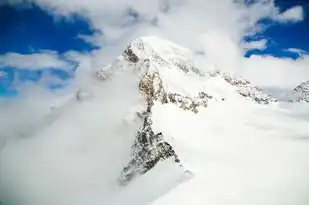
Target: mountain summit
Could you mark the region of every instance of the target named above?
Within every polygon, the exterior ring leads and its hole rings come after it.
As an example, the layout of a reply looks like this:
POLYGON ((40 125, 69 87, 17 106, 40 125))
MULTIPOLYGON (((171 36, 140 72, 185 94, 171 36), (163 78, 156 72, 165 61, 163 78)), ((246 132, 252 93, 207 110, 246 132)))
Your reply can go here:
POLYGON ((122 183, 126 183, 136 176, 145 173, 154 167, 157 163, 166 159, 173 158, 174 162, 182 166, 180 158, 169 141, 169 136, 165 136, 160 129, 153 129, 153 107, 165 105, 168 106, 175 106, 177 109, 196 114, 202 109, 206 109, 209 103, 223 103, 230 98, 244 98, 260 104, 267 104, 277 101, 270 96, 266 94, 259 88, 254 86, 248 81, 243 78, 233 76, 219 71, 211 72, 206 72, 195 65, 192 59, 192 53, 188 50, 166 40, 155 37, 145 37, 133 41, 117 59, 112 64, 97 73, 100 78, 105 80, 122 71, 132 71, 138 75, 138 90, 143 97, 146 105, 136 112, 136 116, 143 122, 137 133, 136 139, 132 148, 132 154, 127 166, 123 169, 120 179, 122 183))
POLYGON ((0 181, 2 186, 1 193, 15 204, 34 205, 86 205, 90 204, 111 205, 169 205, 173 204, 216 205, 272 205, 276 204, 289 205, 307 205, 309 170, 308 158, 309 154, 309 145, 306 141, 309 131, 308 123, 302 119, 309 117, 307 104, 279 102, 245 79, 220 71, 210 71, 195 64, 190 51, 169 41, 154 37, 144 37, 134 41, 125 48, 124 52, 109 65, 98 72, 89 96, 80 89, 76 95, 77 100, 61 109, 56 118, 45 123, 44 127, 25 139, 7 143, 1 152, 0 159, 0 181))

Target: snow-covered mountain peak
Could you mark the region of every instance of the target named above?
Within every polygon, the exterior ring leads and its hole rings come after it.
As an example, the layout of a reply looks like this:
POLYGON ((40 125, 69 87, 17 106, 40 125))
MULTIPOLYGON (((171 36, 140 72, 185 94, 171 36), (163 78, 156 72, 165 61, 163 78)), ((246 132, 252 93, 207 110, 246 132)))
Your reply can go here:
MULTIPOLYGON (((218 170, 225 174, 219 186, 214 181, 212 187, 217 190, 224 190, 228 193, 235 188, 233 184, 238 184, 237 179, 233 180, 233 175, 242 176, 242 170, 248 168, 241 167, 232 173, 228 171, 234 169, 235 158, 241 158, 237 163, 241 164, 246 161, 244 166, 248 166, 252 178, 245 180, 246 187, 251 187, 258 183, 263 188, 262 182, 258 181, 253 183, 251 181, 259 171, 263 165, 261 163, 270 157, 276 160, 270 160, 269 165, 276 161, 277 156, 272 156, 273 148, 270 144, 257 148, 254 144, 259 143, 260 137, 263 133, 259 127, 265 128, 271 135, 275 133, 269 125, 283 122, 270 116, 276 111, 272 110, 275 106, 266 105, 278 101, 271 96, 267 94, 244 78, 220 71, 211 72, 196 66, 193 61, 192 54, 189 50, 165 40, 154 37, 147 37, 134 40, 113 63, 99 72, 98 76, 103 79, 107 79, 124 71, 134 72, 138 85, 138 90, 146 103, 132 110, 130 119, 139 118, 142 123, 136 135, 128 162, 121 172, 119 179, 120 184, 125 184, 130 187, 142 179, 148 178, 154 185, 168 184, 191 179, 182 186, 156 202, 155 204, 174 204, 179 203, 178 198, 184 194, 182 204, 189 204, 197 198, 206 198, 193 204, 209 204, 203 201, 210 202, 211 194, 204 196, 200 195, 196 197, 192 193, 197 189, 205 191, 202 187, 211 182, 218 170), (160 170, 160 166, 166 162, 173 165, 175 175, 167 176, 164 180, 157 183, 156 178, 151 178, 153 172, 160 170), (205 159, 214 160, 214 168, 206 166, 205 159), (249 150, 250 156, 241 155, 243 149, 249 150), (235 139, 242 145, 234 147, 235 139), (226 181, 230 181, 229 187, 225 189, 226 181), (203 176, 208 172, 206 181, 203 181, 203 176), (226 150, 233 156, 225 156, 226 150), (191 202, 186 201, 186 197, 191 197, 191 202), (225 140, 225 147, 219 144, 225 140), (207 137, 212 140, 204 142, 207 137), (224 126, 228 131, 222 130, 224 126)), ((248 199, 232 199, 229 195, 222 199, 216 195, 214 200, 220 202, 212 204, 223 204, 235 200, 235 205, 239 201, 247 201, 244 204, 260 204, 259 200, 250 203, 252 193, 248 191, 248 199)), ((245 188, 241 182, 237 189, 239 196, 251 188, 245 188)), ((155 177, 164 175, 170 171, 161 170, 155 177)), ((264 195, 268 194, 266 190, 264 195)))
MULTIPOLYGON (((85 94, 81 88, 76 94, 76 101, 63 109, 56 120, 51 121, 31 137, 16 143, 8 143, 0 154, 0 182, 8 185, 8 193, 15 188, 13 199, 21 192, 22 202, 35 198, 38 202, 21 204, 50 205, 92 204, 124 205, 209 204, 220 205, 233 204, 268 205, 279 204, 294 205, 295 201, 289 198, 307 179, 309 167, 306 159, 309 153, 308 143, 301 145, 301 140, 307 140, 309 129, 308 123, 293 116, 289 116, 290 106, 307 106, 302 104, 288 104, 283 106, 273 98, 244 78, 220 71, 211 72, 204 68, 196 66, 189 50, 168 41, 153 37, 144 37, 131 42, 111 64, 99 71, 90 96, 85 94), (291 183, 291 189, 282 189, 282 184, 287 184, 288 179, 291 183)), ((297 115, 303 117, 302 107, 297 115)), ((309 91, 302 85, 302 91, 309 91)), ((307 197, 308 189, 303 194, 307 197)))
POLYGON ((194 64, 192 58, 193 55, 190 50, 177 45, 167 40, 165 40, 155 37, 143 37, 135 40, 127 46, 122 55, 117 58, 111 65, 103 69, 106 72, 110 71, 115 72, 128 69, 136 68, 145 71, 145 69, 150 72, 155 72, 159 69, 175 69, 180 70, 186 73, 192 72, 202 76, 203 74, 194 64), (153 66, 149 66, 150 63, 153 66))
POLYGON ((150 37, 142 37, 135 40, 131 43, 125 51, 124 54, 129 54, 130 50, 140 59, 150 59, 163 60, 171 62, 179 62, 187 63, 192 61, 192 55, 191 51, 176 44, 167 40, 162 39, 157 37, 152 36, 150 37))
POLYGON ((144 37, 136 40, 129 44, 123 53, 112 63, 98 72, 98 76, 102 79, 107 80, 125 72, 135 73, 138 84, 138 89, 144 101, 141 106, 137 106, 128 119, 133 119, 138 118, 143 122, 137 134, 132 150, 131 158, 122 173, 120 179, 121 183, 127 183, 132 180, 135 176, 146 173, 151 169, 160 161, 172 158, 181 166, 182 162, 178 156, 167 136, 163 135, 160 129, 155 132, 153 125, 153 108, 158 105, 173 105, 178 109, 196 114, 201 110, 206 109, 210 104, 217 103, 223 103, 226 101, 236 101, 236 103, 249 100, 256 103, 263 104, 267 104, 277 101, 271 97, 245 79, 240 77, 235 77, 227 73, 218 71, 214 72, 203 72, 202 69, 196 67, 192 59, 192 53, 187 49, 165 40, 155 37, 144 37))
POLYGON ((173 93, 177 93, 183 96, 187 96, 192 98, 197 96, 202 92, 208 91, 208 95, 213 97, 218 100, 226 99, 229 95, 237 93, 243 97, 251 99, 260 104, 268 104, 277 101, 259 88, 251 84, 250 82, 243 78, 219 71, 207 71, 207 68, 201 68, 197 67, 193 60, 193 55, 191 51, 167 40, 161 39, 157 37, 143 37, 133 41, 117 59, 108 66, 98 72, 98 77, 105 79, 118 72, 129 70, 135 71, 138 75, 137 79, 141 79, 146 76, 155 80, 155 87, 158 87, 158 82, 165 91, 173 93), (188 82, 191 86, 186 86, 188 82))

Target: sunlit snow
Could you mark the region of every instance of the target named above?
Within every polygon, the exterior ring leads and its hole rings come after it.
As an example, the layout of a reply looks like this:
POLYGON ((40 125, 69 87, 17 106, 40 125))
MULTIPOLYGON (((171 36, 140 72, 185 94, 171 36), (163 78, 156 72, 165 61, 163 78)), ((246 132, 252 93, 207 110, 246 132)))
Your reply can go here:
MULTIPOLYGON (((213 95, 214 99, 210 100, 207 108, 200 108, 198 113, 183 110, 171 103, 166 104, 154 103, 152 113, 153 129, 162 133, 175 150, 180 159, 182 167, 176 166, 173 160, 160 161, 151 171, 136 178, 125 186, 120 186, 117 180, 123 167, 127 163, 136 132, 141 123, 133 114, 144 102, 138 87, 139 78, 145 69, 138 64, 128 64, 121 56, 108 68, 117 70, 108 80, 92 82, 87 92, 92 93, 86 98, 71 102, 56 115, 49 119, 49 123, 26 138, 10 138, 1 151, 0 172, 3 198, 16 204, 29 205, 140 205, 148 204, 159 205, 185 204, 206 205, 307 205, 309 201, 309 105, 304 103, 273 102, 267 105, 259 104, 238 94, 235 88, 220 77, 200 76, 190 72, 186 73, 173 66, 173 61, 180 61, 185 64, 193 65, 189 51, 164 40, 149 37, 142 40, 146 48, 146 53, 139 53, 139 58, 150 58, 150 69, 157 69, 166 89, 187 96, 195 96, 200 90, 213 95), (165 63, 155 62, 161 57, 165 63)), ((209 68, 200 68, 207 73, 209 68)))

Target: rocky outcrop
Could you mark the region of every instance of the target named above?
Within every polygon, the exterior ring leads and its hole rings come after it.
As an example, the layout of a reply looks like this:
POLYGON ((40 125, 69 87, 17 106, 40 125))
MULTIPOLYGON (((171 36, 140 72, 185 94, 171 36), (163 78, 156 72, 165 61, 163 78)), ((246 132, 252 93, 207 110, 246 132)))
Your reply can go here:
POLYGON ((293 90, 293 96, 295 100, 295 101, 300 102, 304 102, 309 103, 309 81, 307 81, 302 83, 293 90))
POLYGON ((174 62, 175 65, 184 72, 186 73, 191 72, 196 73, 194 74, 198 75, 202 77, 205 76, 205 73, 203 72, 195 66, 190 62, 185 63, 181 63, 176 61, 177 62, 174 62))
POLYGON ((163 87, 161 78, 157 72, 156 72, 152 74, 146 74, 141 80, 139 84, 139 88, 141 92, 143 92, 146 97, 147 101, 150 105, 152 105, 154 101, 158 101, 162 103, 163 104, 172 103, 176 105, 180 108, 184 110, 188 110, 193 112, 196 113, 198 112, 198 107, 207 107, 207 104, 208 100, 213 98, 212 96, 207 94, 204 92, 200 92, 198 96, 191 98, 187 96, 183 96, 179 94, 175 93, 166 92, 163 87))
POLYGON ((152 107, 155 101, 163 104, 172 103, 184 110, 191 111, 197 114, 199 106, 207 107, 207 100, 213 98, 202 91, 196 98, 192 98, 175 93, 170 93, 165 91, 162 85, 162 81, 158 73, 154 72, 145 74, 139 83, 139 89, 141 93, 143 93, 147 103, 147 109, 141 113, 139 112, 135 114, 143 120, 143 125, 137 132, 135 141, 132 147, 131 157, 128 163, 122 171, 119 180, 121 184, 126 184, 136 176, 143 174, 153 168, 158 162, 169 158, 173 158, 175 162, 181 166, 181 162, 173 148, 166 140, 165 136, 161 132, 155 133, 152 128, 152 107))
POLYGON ((122 54, 126 60, 133 63, 137 63, 139 60, 138 56, 132 51, 131 45, 129 45, 125 50, 123 54, 122 54))
POLYGON ((251 99, 257 103, 262 104, 269 104, 275 102, 277 102, 277 100, 268 94, 264 93, 262 89, 257 87, 253 85, 247 80, 241 77, 233 76, 230 74, 218 71, 210 74, 212 76, 221 76, 226 82, 235 87, 238 93, 242 96, 251 99))
POLYGON ((121 175, 119 179, 121 184, 126 184, 136 176, 140 175, 145 173, 154 167, 159 161, 164 160, 169 158, 173 158, 176 163, 180 163, 180 161, 172 146, 165 140, 163 134, 160 132, 156 133, 152 130, 152 126, 151 111, 149 107, 148 110, 144 115, 146 115, 144 118, 143 125, 137 133, 135 141, 132 147, 132 152, 131 157, 128 163, 124 168, 121 173, 121 175))

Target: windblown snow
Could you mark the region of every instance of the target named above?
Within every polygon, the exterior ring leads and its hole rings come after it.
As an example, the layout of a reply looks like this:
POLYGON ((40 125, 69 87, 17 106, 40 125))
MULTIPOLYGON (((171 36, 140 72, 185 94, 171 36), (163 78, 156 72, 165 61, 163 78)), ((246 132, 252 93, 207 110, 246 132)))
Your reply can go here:
POLYGON ((91 95, 79 90, 76 96, 77 100, 64 108, 55 109, 58 113, 49 118, 46 124, 26 138, 13 138, 7 141, 1 152, 0 161, 0 191, 4 205, 14 204, 29 205, 143 205, 147 204, 160 205, 182 204, 207 205, 309 205, 309 104, 280 102, 243 78, 219 71, 210 71, 195 64, 192 53, 188 50, 165 40, 154 37, 145 37, 133 41, 117 59, 97 73, 97 78, 90 87, 91 95))

